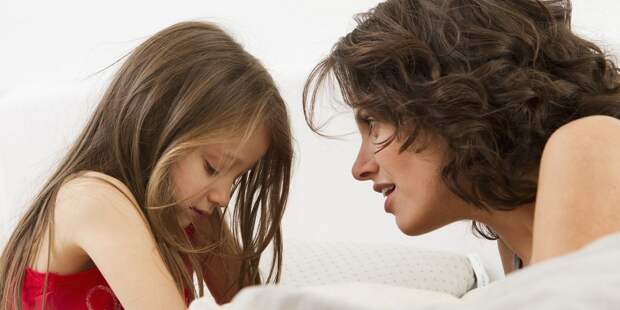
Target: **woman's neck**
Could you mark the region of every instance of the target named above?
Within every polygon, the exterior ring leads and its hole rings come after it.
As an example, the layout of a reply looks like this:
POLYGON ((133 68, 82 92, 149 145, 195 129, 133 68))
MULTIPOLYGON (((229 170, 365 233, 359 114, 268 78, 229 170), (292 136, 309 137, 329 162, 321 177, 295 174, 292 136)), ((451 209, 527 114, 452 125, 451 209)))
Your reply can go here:
POLYGON ((521 258, 525 265, 528 265, 531 257, 532 247, 534 212, 534 203, 525 205, 509 211, 500 211, 494 210, 490 212, 481 212, 475 215, 473 219, 489 226, 498 236, 505 245, 512 250, 514 254, 521 258))

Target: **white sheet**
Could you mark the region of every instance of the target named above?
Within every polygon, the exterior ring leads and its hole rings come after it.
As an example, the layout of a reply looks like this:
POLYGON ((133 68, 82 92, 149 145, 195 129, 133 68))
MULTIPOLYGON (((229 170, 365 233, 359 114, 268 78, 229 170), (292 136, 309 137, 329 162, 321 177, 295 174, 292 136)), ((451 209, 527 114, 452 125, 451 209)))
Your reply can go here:
POLYGON ((201 300, 194 301, 189 309, 198 310, 211 310, 218 309, 235 310, 246 309, 267 310, 337 309, 341 310, 366 309, 415 309, 419 310, 442 309, 480 310, 493 309, 501 310, 510 309, 546 310, 553 309, 620 309, 620 234, 614 234, 594 242, 577 252, 538 264, 514 273, 505 279, 494 283, 487 287, 475 290, 458 299, 448 294, 374 284, 344 284, 311 288, 292 288, 260 287, 245 289, 230 304, 220 307, 201 300))

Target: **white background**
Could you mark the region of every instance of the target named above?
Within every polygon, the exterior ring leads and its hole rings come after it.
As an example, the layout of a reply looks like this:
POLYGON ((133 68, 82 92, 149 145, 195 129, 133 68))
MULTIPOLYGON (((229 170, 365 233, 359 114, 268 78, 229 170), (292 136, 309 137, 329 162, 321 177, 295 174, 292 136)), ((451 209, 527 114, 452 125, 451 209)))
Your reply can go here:
MULTIPOLYGON (((124 55, 150 35, 176 22, 184 20, 208 20, 220 24, 265 64, 273 75, 289 105, 296 139, 297 154, 291 198, 284 224, 286 238, 321 240, 342 240, 398 243, 465 253, 476 252, 482 255, 485 263, 495 278, 501 273, 494 243, 473 239, 467 223, 459 223, 422 237, 406 237, 399 232, 391 215, 384 214, 382 198, 371 191, 371 184, 355 182, 350 175, 350 169, 359 141, 358 135, 350 135, 341 140, 326 140, 311 133, 303 121, 301 110, 301 90, 308 72, 329 50, 334 43, 354 26, 352 15, 367 10, 380 1, 368 0, 243 1, 239 0, 215 1, 43 1, 3 0, 0 4, 0 111, 20 114, 23 118, 14 126, 8 120, 0 132, 0 190, 1 216, 15 219, 19 205, 35 190, 54 160, 62 153, 62 149, 51 147, 47 144, 66 144, 72 139, 71 130, 50 142, 37 137, 39 132, 49 132, 50 122, 35 120, 34 114, 56 109, 52 102, 71 100, 73 91, 87 97, 94 85, 104 85, 113 69, 97 73, 124 55)), ((620 51, 620 35, 616 19, 619 7, 618 0, 575 0, 574 5, 574 29, 611 52, 620 51)), ((345 133, 355 130, 349 114, 332 122, 331 133, 345 133)), ((58 127, 79 127, 79 121, 53 123, 58 127)))

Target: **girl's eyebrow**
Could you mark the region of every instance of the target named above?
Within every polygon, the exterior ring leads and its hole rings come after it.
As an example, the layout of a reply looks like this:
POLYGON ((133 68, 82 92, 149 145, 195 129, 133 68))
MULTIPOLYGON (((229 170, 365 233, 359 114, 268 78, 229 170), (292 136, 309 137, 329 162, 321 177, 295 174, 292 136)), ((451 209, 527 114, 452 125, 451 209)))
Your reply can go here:
POLYGON ((244 161, 236 157, 233 153, 229 152, 227 152, 223 154, 223 157, 228 161, 232 163, 231 166, 242 165, 244 161))

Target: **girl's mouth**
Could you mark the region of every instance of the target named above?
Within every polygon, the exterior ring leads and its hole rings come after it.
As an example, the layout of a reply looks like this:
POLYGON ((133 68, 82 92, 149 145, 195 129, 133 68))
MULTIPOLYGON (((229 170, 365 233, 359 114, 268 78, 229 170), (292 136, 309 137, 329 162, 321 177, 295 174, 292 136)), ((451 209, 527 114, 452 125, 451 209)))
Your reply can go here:
POLYGON ((202 217, 208 216, 208 213, 204 211, 197 208, 198 207, 191 206, 190 209, 195 213, 202 217))

